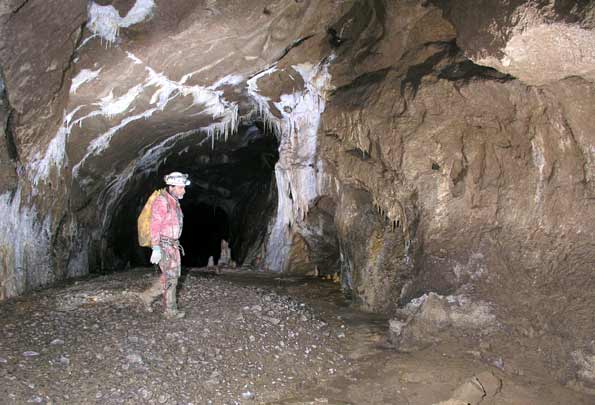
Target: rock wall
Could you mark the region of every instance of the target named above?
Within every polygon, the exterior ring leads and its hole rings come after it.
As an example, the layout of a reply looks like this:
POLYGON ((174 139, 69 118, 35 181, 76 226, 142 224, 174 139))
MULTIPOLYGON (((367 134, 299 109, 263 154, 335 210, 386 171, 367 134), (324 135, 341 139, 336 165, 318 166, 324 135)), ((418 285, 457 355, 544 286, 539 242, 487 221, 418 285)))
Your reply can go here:
MULTIPOLYGON (((0 166, 2 170, 0 177, 0 230, 0 249, 2 256, 0 271, 0 300, 55 281, 67 274, 56 267, 53 246, 59 232, 61 220, 67 207, 62 194, 68 193, 64 181, 54 174, 50 183, 54 193, 50 201, 43 202, 36 198, 37 191, 32 183, 27 166, 38 151, 39 147, 50 142, 60 120, 70 80, 73 52, 80 38, 86 15, 86 4, 82 1, 24 1, 10 0, 0 5, 0 59, 2 103, 0 107, 1 129, 3 135, 0 141, 0 166)), ((49 149, 51 154, 62 154, 64 145, 53 141, 49 149)), ((48 178, 50 167, 43 167, 48 178)), ((86 270, 76 270, 80 274, 86 270)))
POLYGON ((587 78, 592 82, 595 77, 595 47, 594 43, 595 5, 589 1, 541 0, 528 2, 516 0, 499 3, 487 1, 447 1, 437 0, 432 2, 445 11, 445 16, 458 28, 457 42, 468 57, 476 63, 493 67, 503 72, 511 74, 526 83, 537 85, 546 84, 572 76, 579 76, 587 78))
MULTIPOLYGON (((346 41, 337 44, 338 62, 330 69, 335 87, 323 117, 324 126, 320 134, 322 158, 338 187, 327 192, 340 201, 335 218, 341 249, 343 283, 372 311, 385 311, 430 291, 446 294, 456 292, 497 303, 503 316, 517 319, 516 332, 532 330, 555 339, 541 339, 539 346, 555 352, 564 347, 558 365, 567 379, 576 363, 569 355, 575 346, 590 351, 590 331, 595 325, 591 312, 594 286, 594 228, 588 219, 595 215, 593 165, 595 140, 591 107, 595 89, 591 74, 590 51, 568 71, 554 57, 546 67, 535 59, 520 67, 512 63, 499 71, 478 65, 501 66, 468 59, 469 49, 460 50, 457 29, 437 10, 409 1, 357 9, 334 27, 346 41), (579 332, 570 325, 582 325, 579 332)), ((584 29, 577 23, 565 23, 561 17, 555 20, 566 30, 584 29)), ((454 13, 466 6, 445 7, 455 24, 454 13)), ((507 27, 524 35, 531 30, 526 27, 507 27)), ((570 53, 586 49, 578 46, 566 50, 570 53)), ((482 43, 472 42, 485 53, 482 43)), ((542 44, 546 52, 552 44, 542 44)), ((467 5, 467 12, 477 6, 467 5)))

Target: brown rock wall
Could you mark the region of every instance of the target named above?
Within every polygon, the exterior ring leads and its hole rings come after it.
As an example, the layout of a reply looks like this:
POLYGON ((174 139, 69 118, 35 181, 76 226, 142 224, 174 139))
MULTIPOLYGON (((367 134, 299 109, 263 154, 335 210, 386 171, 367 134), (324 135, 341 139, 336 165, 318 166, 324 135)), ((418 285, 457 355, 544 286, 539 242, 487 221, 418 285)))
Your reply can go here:
POLYGON ((529 2, 521 0, 503 2, 481 1, 460 1, 436 0, 431 2, 443 10, 445 18, 452 22, 458 31, 457 43, 469 58, 479 64, 493 67, 501 71, 512 75, 527 83, 539 85, 549 83, 572 76, 580 76, 595 81, 594 58, 594 49, 595 5, 589 1, 543 0, 529 2))
POLYGON ((15 4, 7 9, 3 9, 0 15, 0 24, 2 35, 0 46, 0 59, 10 103, 15 112, 15 134, 18 146, 22 145, 27 149, 29 144, 37 142, 37 137, 44 135, 47 128, 59 121, 69 84, 73 54, 82 33, 82 28, 86 18, 86 2, 81 0, 55 1, 43 1, 31 0, 15 4))
MULTIPOLYGON (((595 325, 590 309, 595 304, 591 292, 595 287, 593 250, 594 230, 588 219, 595 215, 593 200, 593 144, 592 109, 593 85, 590 80, 576 77, 541 86, 529 86, 506 75, 463 61, 452 43, 429 42, 382 70, 354 76, 340 66, 333 68, 341 85, 334 92, 325 112, 321 140, 321 156, 333 169, 329 171, 344 188, 356 188, 358 194, 370 196, 351 204, 340 204, 335 217, 343 253, 348 252, 349 264, 342 269, 351 277, 346 286, 368 309, 387 310, 399 299, 403 302, 432 290, 444 294, 462 292, 497 304, 501 317, 518 320, 544 336, 538 344, 552 352, 564 347, 556 359, 562 381, 572 374, 572 347, 588 347, 589 332, 595 325), (409 262, 396 260, 379 267, 365 267, 373 259, 380 225, 364 212, 372 203, 393 224, 401 225, 400 253, 409 247, 409 262), (385 284, 369 282, 391 273, 385 284), (575 333, 572 325, 589 325, 575 333), (363 208, 357 214, 354 206, 363 208), (388 293, 393 299, 382 299, 388 293)), ((391 253, 394 258, 399 257, 399 249, 391 253)))

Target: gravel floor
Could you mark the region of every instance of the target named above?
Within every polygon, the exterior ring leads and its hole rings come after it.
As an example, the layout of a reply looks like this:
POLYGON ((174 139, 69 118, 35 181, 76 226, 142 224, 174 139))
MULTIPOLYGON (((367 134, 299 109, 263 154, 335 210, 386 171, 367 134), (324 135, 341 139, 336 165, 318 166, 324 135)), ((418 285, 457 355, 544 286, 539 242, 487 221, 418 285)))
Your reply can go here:
POLYGON ((187 273, 179 292, 179 303, 187 318, 169 321, 163 318, 161 301, 154 304, 154 312, 146 312, 135 294, 149 285, 156 274, 147 268, 134 270, 71 282, 0 303, 0 404, 213 404, 328 405, 362 404, 425 405, 442 403, 476 377, 490 375, 501 385, 496 397, 484 403, 496 405, 593 404, 595 397, 570 390, 548 377, 541 362, 522 360, 523 374, 517 372, 516 360, 523 349, 509 337, 500 335, 481 336, 481 341, 463 333, 447 330, 433 346, 410 353, 400 353, 387 343, 388 321, 386 317, 358 311, 344 298, 336 284, 318 279, 283 277, 257 272, 228 272, 218 275, 195 269, 187 273), (504 369, 494 366, 492 358, 504 359, 504 369))
POLYGON ((0 396, 10 403, 85 403, 234 404, 274 401, 316 383, 320 375, 332 375, 349 364, 340 352, 345 328, 340 320, 323 320, 306 304, 267 288, 229 282, 222 277, 191 271, 185 278, 179 293, 179 306, 186 311, 186 319, 168 321, 161 316, 161 302, 154 304, 154 313, 145 312, 130 291, 141 291, 155 274, 147 269, 100 277, 46 290, 0 304, 0 396))

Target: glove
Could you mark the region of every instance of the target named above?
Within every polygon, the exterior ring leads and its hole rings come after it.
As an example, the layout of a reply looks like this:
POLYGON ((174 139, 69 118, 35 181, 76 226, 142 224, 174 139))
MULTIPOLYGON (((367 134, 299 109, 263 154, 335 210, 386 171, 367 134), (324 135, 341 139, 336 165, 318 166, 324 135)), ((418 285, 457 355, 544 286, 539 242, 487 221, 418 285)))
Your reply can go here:
POLYGON ((150 258, 150 262, 153 264, 157 264, 161 261, 162 255, 161 249, 159 246, 155 246, 153 247, 152 248, 152 253, 150 258))

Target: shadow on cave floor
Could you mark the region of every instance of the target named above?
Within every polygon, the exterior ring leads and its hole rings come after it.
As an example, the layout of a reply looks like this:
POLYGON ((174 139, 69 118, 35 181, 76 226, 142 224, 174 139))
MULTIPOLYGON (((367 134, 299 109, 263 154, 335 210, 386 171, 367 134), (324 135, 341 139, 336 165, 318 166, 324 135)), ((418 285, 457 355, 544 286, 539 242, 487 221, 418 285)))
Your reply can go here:
POLYGON ((130 271, 80 280, 0 303, 0 394, 11 403, 95 403, 240 404, 261 403, 284 404, 431 404, 448 399, 454 390, 479 373, 490 372, 502 382, 496 397, 480 403, 507 404, 592 404, 594 399, 563 388, 527 364, 524 377, 499 370, 475 356, 466 341, 445 341, 414 353, 398 353, 386 342, 387 318, 355 310, 344 298, 337 284, 316 278, 284 277, 274 274, 240 271, 216 273, 194 268, 186 272, 179 293, 179 304, 187 313, 185 320, 167 321, 160 315, 161 303, 154 304, 154 313, 145 312, 131 293, 147 286, 156 274, 153 269, 139 268, 130 271))

